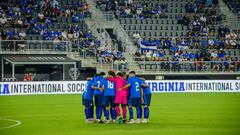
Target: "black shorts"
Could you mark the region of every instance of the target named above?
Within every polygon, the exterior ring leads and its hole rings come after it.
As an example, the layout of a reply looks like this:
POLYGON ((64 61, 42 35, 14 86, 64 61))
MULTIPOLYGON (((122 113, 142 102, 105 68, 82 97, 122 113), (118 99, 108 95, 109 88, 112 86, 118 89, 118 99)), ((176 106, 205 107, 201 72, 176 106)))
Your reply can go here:
POLYGON ((99 106, 103 105, 103 95, 101 94, 98 94, 94 95, 94 102, 95 106, 99 106))
POLYGON ((143 105, 145 105, 150 106, 151 100, 151 96, 153 95, 149 94, 147 94, 143 96, 144 101, 143 105))
POLYGON ((115 107, 116 106, 114 102, 115 98, 115 96, 104 96, 104 105, 107 106, 115 107))
POLYGON ((129 106, 140 107, 141 105, 141 99, 139 98, 130 98, 129 101, 129 106))

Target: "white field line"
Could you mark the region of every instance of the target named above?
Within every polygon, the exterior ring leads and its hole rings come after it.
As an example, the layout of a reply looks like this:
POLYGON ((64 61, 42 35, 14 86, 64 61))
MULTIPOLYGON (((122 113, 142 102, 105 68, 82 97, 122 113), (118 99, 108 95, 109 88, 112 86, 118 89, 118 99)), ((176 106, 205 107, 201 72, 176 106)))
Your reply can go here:
POLYGON ((12 128, 18 126, 22 124, 22 122, 18 120, 10 119, 0 118, 0 120, 7 121, 15 122, 15 124, 8 126, 4 127, 0 127, 0 130, 5 129, 12 128))

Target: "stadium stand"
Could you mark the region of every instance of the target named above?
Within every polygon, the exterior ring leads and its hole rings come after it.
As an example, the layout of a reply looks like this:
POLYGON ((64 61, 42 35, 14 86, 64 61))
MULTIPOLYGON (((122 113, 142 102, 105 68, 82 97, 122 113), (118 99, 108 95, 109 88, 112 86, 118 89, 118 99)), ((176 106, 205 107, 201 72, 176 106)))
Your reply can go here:
POLYGON ((135 54, 136 58, 135 59, 139 64, 141 69, 147 70, 180 71, 210 71, 208 70, 217 71, 233 71, 234 68, 238 67, 237 62, 239 59, 239 39, 237 39, 238 35, 234 32, 230 30, 229 26, 222 24, 226 16, 220 12, 219 6, 217 0, 210 1, 198 0, 161 0, 145 1, 147 0, 135 1, 129 0, 127 1, 111 1, 113 4, 97 1, 99 7, 103 10, 112 10, 120 23, 139 49, 135 54), (146 64, 141 61, 150 61, 146 64), (106 3, 106 7, 102 5, 106 3), (186 64, 183 62, 189 62, 186 64))
MULTIPOLYGON (((218 0, 96 0, 95 7, 90 5, 88 0, 2 0, 0 3, 0 17, 1 29, 0 34, 1 46, 0 51, 4 54, 10 53, 15 50, 18 53, 25 54, 24 49, 35 51, 46 50, 43 54, 47 54, 58 53, 68 55, 72 54, 73 52, 84 53, 84 57, 79 60, 86 61, 87 66, 103 67, 104 63, 109 68, 117 70, 128 71, 130 67, 142 72, 148 71, 177 72, 211 72, 215 71, 222 72, 240 72, 240 51, 239 28, 234 28, 229 23, 225 23, 227 15, 222 13, 218 0), (99 25, 103 20, 96 18, 96 12, 99 14, 107 12, 113 13, 113 18, 109 19, 107 23, 114 23, 114 27, 118 28, 121 27, 137 49, 136 51, 127 46, 128 42, 122 42, 127 38, 123 36, 122 39, 114 38, 123 35, 110 35, 109 38, 113 38, 119 47, 109 47, 112 42, 108 43, 101 37, 103 26, 91 28, 88 23, 92 21, 99 25), (86 59, 86 55, 90 55, 97 65, 92 64, 90 59, 86 59), (100 33, 96 34, 93 30, 94 29, 100 33), (90 11, 95 8, 99 11, 90 11), (48 52, 47 50, 54 50, 54 52, 48 52), (124 48, 119 50, 115 48, 124 48)), ((234 0, 228 1, 224 0, 225 4, 238 16, 239 2, 234 0)), ((104 27, 107 27, 105 23, 104 27)))
POLYGON ((223 0, 231 11, 235 14, 239 16, 240 14, 240 1, 236 0, 223 0))

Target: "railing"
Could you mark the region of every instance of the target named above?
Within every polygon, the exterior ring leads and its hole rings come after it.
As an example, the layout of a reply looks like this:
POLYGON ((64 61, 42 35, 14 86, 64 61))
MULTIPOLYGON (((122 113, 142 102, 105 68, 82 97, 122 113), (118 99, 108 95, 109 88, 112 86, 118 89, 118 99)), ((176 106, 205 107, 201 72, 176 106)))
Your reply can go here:
POLYGON ((101 66, 98 67, 98 70, 102 71, 106 70, 125 71, 135 70, 137 74, 162 74, 183 73, 188 73, 192 74, 199 73, 215 73, 240 74, 240 61, 230 61, 232 62, 226 61, 180 61, 182 62, 176 61, 147 61, 143 59, 139 58, 135 59, 139 61, 132 61, 125 63, 120 63, 122 62, 116 63, 117 62, 113 63, 114 62, 108 63, 99 63, 101 66))
POLYGON ((70 52, 72 52, 72 43, 68 41, 56 41, 38 40, 1 40, 0 43, 0 54, 66 54, 70 52))

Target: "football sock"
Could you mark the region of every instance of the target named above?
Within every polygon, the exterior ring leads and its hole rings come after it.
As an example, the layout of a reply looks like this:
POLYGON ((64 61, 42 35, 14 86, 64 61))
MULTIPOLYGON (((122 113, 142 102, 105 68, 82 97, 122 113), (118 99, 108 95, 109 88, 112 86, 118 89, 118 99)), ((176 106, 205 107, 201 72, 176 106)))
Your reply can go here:
POLYGON ((116 120, 116 114, 117 116, 116 112, 116 109, 112 109, 112 119, 115 120, 116 120))
POLYGON ((94 106, 91 106, 89 110, 89 116, 90 118, 94 118, 94 106))
POLYGON ((116 106, 116 112, 117 116, 120 116, 120 110, 119 106, 116 106))
POLYGON ((122 113, 123 119, 126 119, 126 112, 127 114, 126 106, 122 106, 122 113))
POLYGON ((132 107, 129 107, 129 113, 130 119, 133 119, 133 111, 132 107))
POLYGON ((106 113, 106 106, 102 106, 102 107, 104 114, 105 119, 107 117, 105 111, 106 113))
POLYGON ((149 117, 149 108, 148 107, 144 107, 144 119, 148 119, 149 117))
POLYGON ((137 119, 140 119, 141 117, 141 109, 140 108, 142 107, 136 107, 137 117, 137 119))
POLYGON ((106 108, 105 110, 105 114, 106 120, 109 120, 109 109, 106 108))

